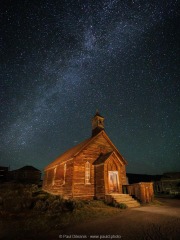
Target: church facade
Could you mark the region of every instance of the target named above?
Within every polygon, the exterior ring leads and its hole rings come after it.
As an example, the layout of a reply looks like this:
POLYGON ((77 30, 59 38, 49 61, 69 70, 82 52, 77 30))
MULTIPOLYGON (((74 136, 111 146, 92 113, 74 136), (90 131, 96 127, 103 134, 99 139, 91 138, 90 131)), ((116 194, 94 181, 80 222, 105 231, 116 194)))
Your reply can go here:
POLYGON ((115 146, 106 133, 104 129, 104 118, 97 112, 92 120, 92 136, 88 139, 75 146, 67 151, 45 167, 44 172, 43 190, 44 190, 52 194, 56 194, 61 195, 66 198, 83 199, 91 199, 95 198, 100 199, 104 199, 106 195, 110 194, 123 193, 123 185, 127 185, 126 174, 126 161, 115 146))

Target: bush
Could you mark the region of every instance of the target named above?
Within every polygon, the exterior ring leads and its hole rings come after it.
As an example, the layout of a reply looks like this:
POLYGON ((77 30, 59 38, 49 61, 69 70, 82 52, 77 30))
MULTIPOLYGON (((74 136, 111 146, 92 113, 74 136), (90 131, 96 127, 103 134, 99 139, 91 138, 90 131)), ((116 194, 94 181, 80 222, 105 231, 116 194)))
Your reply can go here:
POLYGON ((65 200, 64 203, 64 210, 66 210, 73 211, 76 207, 76 202, 74 200, 68 199, 69 200, 65 200))
POLYGON ((3 205, 3 199, 4 198, 0 197, 0 206, 3 205))
POLYGON ((39 196, 41 195, 48 196, 49 194, 41 190, 35 190, 37 191, 32 192, 32 196, 34 197, 39 196))
POLYGON ((63 203, 64 202, 60 201, 60 199, 56 199, 52 202, 51 203, 50 205, 48 201, 48 205, 49 204, 48 210, 52 213, 57 213, 62 212, 63 208, 63 203))
MULTIPOLYGON (((76 209, 80 209, 84 207, 85 206, 85 202, 83 201, 79 201, 79 200, 75 202, 75 207, 76 209)), ((87 203, 86 202, 86 204, 87 204, 87 203)))
POLYGON ((9 197, 3 200, 3 208, 5 211, 14 212, 18 212, 22 210, 21 199, 20 197, 12 198, 13 197, 9 197))
POLYGON ((25 209, 31 209, 32 207, 32 201, 33 203, 32 198, 29 198, 25 197, 27 198, 22 198, 21 202, 22 204, 22 208, 25 209))
POLYGON ((121 209, 126 209, 127 207, 127 205, 123 203, 119 203, 117 207, 121 209))
POLYGON ((126 209, 127 207, 127 205, 123 203, 112 202, 108 204, 110 206, 122 209, 126 209))
POLYGON ((65 200, 64 203, 64 210, 67 211, 71 211, 71 212, 75 210, 76 209, 82 209, 80 208, 84 207, 85 203, 82 201, 71 199, 67 199, 69 200, 65 200))
POLYGON ((38 200, 35 204, 34 209, 38 211, 45 211, 49 208, 48 207, 47 203, 40 200, 38 200))
POLYGON ((31 185, 13 184, 9 184, 8 187, 0 189, 0 195, 1 193, 0 202, 0 208, 1 210, 5 210, 7 212, 21 212, 26 209, 32 209, 39 212, 42 211, 42 212, 47 211, 47 212, 55 214, 61 212, 66 212, 70 211, 71 212, 75 210, 75 209, 79 209, 83 207, 85 203, 86 202, 72 199, 64 200, 61 196, 57 195, 52 195, 48 193, 41 190, 38 190, 36 185, 31 185))

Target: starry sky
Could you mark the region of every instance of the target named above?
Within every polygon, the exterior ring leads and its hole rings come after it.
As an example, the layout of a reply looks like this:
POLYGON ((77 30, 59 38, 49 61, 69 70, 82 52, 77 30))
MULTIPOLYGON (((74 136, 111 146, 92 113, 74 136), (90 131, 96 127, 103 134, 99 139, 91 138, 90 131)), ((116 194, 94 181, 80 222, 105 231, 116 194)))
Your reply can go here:
POLYGON ((97 109, 105 119, 105 129, 107 134, 128 162, 127 171, 132 173, 159 174, 170 171, 180 171, 180 129, 179 121, 180 117, 179 98, 180 85, 179 78, 179 50, 178 1, 150 0, 38 0, 1 0, 0 5, 0 97, 0 165, 10 166, 11 170, 19 168, 25 165, 32 165, 41 170, 48 164, 65 151, 91 136, 91 120, 97 109))

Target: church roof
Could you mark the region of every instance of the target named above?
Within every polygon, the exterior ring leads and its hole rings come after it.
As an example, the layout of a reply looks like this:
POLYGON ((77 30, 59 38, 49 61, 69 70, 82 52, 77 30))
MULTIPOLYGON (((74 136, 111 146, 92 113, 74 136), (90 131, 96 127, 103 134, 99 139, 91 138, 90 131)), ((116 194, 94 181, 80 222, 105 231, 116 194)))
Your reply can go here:
POLYGON ((59 164, 60 163, 68 160, 73 158, 81 152, 84 148, 85 147, 89 144, 96 138, 101 134, 105 135, 104 136, 107 140, 113 147, 119 155, 124 163, 127 164, 126 160, 123 157, 119 152, 115 146, 113 144, 103 129, 101 132, 94 136, 84 141, 73 147, 65 152, 52 162, 48 165, 45 167, 45 171, 46 170, 54 166, 59 164))
POLYGON ((91 138, 89 138, 75 146, 71 148, 65 152, 52 162, 47 166, 46 167, 45 169, 49 168, 55 165, 64 160, 68 160, 72 158, 91 140, 91 138))
POLYGON ((94 165, 98 165, 105 162, 110 156, 113 152, 110 152, 106 154, 101 154, 98 159, 94 162, 94 165))

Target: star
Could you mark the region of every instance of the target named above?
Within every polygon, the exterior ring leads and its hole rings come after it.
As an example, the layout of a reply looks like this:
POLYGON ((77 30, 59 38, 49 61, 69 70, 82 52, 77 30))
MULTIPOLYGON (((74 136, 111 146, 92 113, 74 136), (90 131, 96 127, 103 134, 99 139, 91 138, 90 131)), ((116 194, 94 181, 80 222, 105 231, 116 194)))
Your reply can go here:
POLYGON ((91 136, 91 120, 97 108, 105 118, 105 129, 117 148, 129 163, 127 171, 134 173, 160 174, 169 171, 176 171, 180 169, 179 152, 179 127, 178 120, 180 116, 179 105, 179 55, 178 20, 177 1, 170 0, 165 4, 162 0, 154 2, 148 1, 121 1, 117 0, 93 1, 64 1, 49 0, 36 3, 32 1, 17 2, 3 1, 1 5, 0 13, 2 17, 0 33, 1 52, 0 121, 0 145, 1 159, 0 165, 10 165, 12 169, 28 164, 41 169, 65 151, 91 136))

